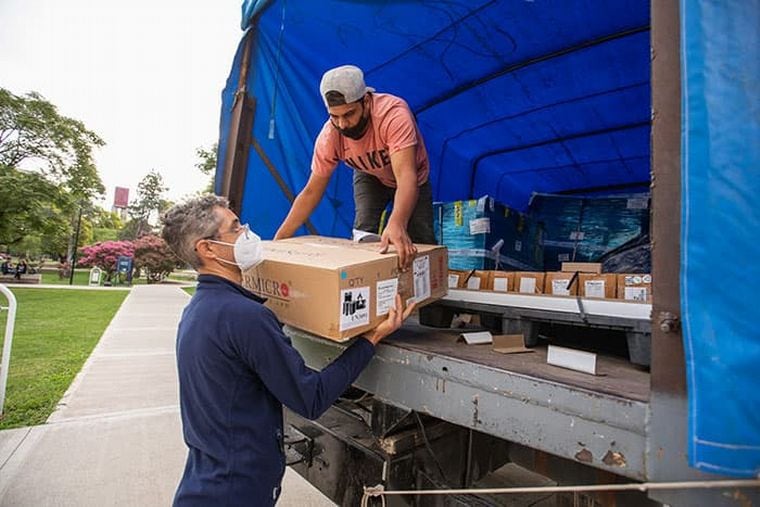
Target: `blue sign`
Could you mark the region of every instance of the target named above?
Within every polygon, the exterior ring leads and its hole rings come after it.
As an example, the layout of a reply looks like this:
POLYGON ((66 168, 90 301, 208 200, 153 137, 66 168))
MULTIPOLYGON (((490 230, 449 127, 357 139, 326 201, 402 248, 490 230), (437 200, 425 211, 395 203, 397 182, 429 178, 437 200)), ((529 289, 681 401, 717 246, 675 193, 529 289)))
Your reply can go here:
POLYGON ((117 273, 121 274, 125 274, 126 281, 131 283, 132 278, 133 262, 133 258, 128 256, 119 256, 117 263, 117 273))

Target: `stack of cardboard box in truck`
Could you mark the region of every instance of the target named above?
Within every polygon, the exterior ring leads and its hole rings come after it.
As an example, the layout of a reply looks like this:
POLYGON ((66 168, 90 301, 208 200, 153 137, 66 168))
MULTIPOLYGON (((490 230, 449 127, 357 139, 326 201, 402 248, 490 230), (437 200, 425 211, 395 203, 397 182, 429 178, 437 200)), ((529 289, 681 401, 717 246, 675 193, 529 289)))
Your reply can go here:
POLYGON ((651 302, 651 274, 641 274, 602 273, 602 265, 598 263, 568 263, 563 263, 560 272, 515 272, 478 270, 464 271, 450 270, 449 275, 449 288, 460 288, 476 290, 530 294, 542 294, 558 296, 580 296, 586 298, 620 299, 641 302, 651 302))

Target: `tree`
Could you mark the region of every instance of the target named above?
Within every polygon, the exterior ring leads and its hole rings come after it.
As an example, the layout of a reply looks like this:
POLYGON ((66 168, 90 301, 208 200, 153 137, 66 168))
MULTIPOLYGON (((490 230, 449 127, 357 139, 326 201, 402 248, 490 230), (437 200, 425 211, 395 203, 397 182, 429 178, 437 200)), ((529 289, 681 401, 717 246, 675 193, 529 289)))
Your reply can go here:
POLYGON ((203 174, 211 177, 207 186, 203 191, 203 193, 214 193, 215 187, 215 173, 217 165, 218 149, 218 144, 214 143, 208 150, 203 147, 196 148, 196 154, 199 160, 195 165, 203 174))
POLYGON ((170 202, 164 199, 163 195, 167 188, 164 184, 162 176, 155 170, 151 170, 138 184, 137 197, 133 203, 128 207, 128 213, 130 217, 130 221, 125 227, 120 237, 124 239, 136 239, 146 234, 153 232, 153 227, 151 224, 151 218, 156 217, 170 206, 170 202))
POLYGON ((93 227, 105 229, 121 229, 124 225, 122 220, 118 213, 113 211, 108 211, 100 207, 94 207, 90 215, 93 227))
POLYGON ((84 198, 88 199, 104 193, 105 189, 95 167, 92 155, 93 148, 105 145, 104 141, 96 134, 86 128, 82 122, 59 114, 56 107, 39 94, 32 92, 24 96, 18 96, 0 87, 0 165, 9 168, 19 169, 23 167, 32 169, 42 175, 49 181, 63 187, 78 199, 84 198))
POLYGON ((89 219, 92 224, 92 242, 115 241, 119 238, 119 232, 125 227, 118 213, 112 211, 108 211, 99 207, 94 207, 89 215, 89 219))
POLYGON ((155 235, 145 235, 138 239, 134 243, 134 251, 135 265, 136 269, 143 270, 147 276, 148 283, 153 283, 160 282, 182 263, 174 254, 163 239, 155 235))
POLYGON ((106 272, 108 281, 112 280, 112 276, 117 268, 118 257, 123 256, 134 257, 135 245, 130 241, 107 241, 89 246, 82 249, 82 256, 77 264, 87 267, 95 266, 106 272))
POLYGON ((35 92, 20 97, 0 87, 0 243, 10 246, 15 245, 31 235, 38 235, 41 239, 41 249, 70 237, 77 216, 80 203, 87 203, 94 197, 104 193, 104 187, 97 172, 92 156, 93 149, 105 143, 79 121, 60 115, 55 106, 35 92))
POLYGON ((16 170, 10 167, 0 165, 0 244, 15 245, 31 234, 49 237, 68 230, 71 211, 70 200, 61 189, 37 173, 16 170))

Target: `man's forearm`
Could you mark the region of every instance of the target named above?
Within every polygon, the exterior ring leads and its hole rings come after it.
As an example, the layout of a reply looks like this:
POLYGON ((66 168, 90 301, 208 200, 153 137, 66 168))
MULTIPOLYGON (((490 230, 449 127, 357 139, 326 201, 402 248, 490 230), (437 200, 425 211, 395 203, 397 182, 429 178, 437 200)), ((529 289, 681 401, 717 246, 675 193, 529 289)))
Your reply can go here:
POLYGON ((309 193, 301 192, 294 201, 290 211, 275 235, 275 239, 279 239, 291 237, 306 221, 318 203, 320 198, 309 193))
POLYGON ((415 177, 412 181, 399 182, 395 193, 392 213, 389 218, 389 222, 394 222, 406 229, 410 218, 416 206, 418 198, 419 190, 415 177))

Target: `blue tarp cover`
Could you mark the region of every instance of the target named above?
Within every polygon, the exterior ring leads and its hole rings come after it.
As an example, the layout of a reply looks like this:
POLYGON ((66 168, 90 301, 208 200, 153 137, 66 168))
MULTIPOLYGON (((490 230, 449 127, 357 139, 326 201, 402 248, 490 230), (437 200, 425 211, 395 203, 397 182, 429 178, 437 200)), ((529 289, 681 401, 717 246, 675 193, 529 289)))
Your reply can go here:
MULTIPOLYGON (((434 199, 444 201, 476 198, 487 194, 515 209, 524 210, 532 192, 588 193, 605 189, 646 190, 649 184, 650 87, 648 0, 584 1, 483 1, 479 2, 399 1, 244 1, 244 26, 254 33, 248 91, 257 100, 253 135, 291 190, 297 194, 309 176, 313 141, 327 116, 317 88, 323 71, 350 62, 363 68, 368 86, 403 97, 415 112, 430 155, 434 199)), ((251 151, 242 214, 263 237, 272 237, 290 205, 256 152, 251 151)), ((352 228, 353 204, 350 169, 340 165, 323 200, 311 218, 319 234, 348 237, 352 228)), ((241 59, 239 50, 224 94, 221 149, 224 144, 241 59)))
MULTIPOLYGON (((301 190, 309 175, 313 141, 327 116, 317 88, 323 71, 349 62, 364 68, 368 86, 403 97, 415 112, 430 155, 434 199, 444 202, 490 195, 514 209, 525 210, 532 192, 584 195, 647 191, 650 178, 650 16, 648 0, 550 0, 530 1, 496 0, 467 2, 338 0, 248 0, 243 3, 243 25, 251 39, 251 57, 245 89, 256 102, 252 135, 293 194, 301 190)), ((751 306, 758 267, 758 127, 758 1, 682 0, 684 53, 683 298, 690 402, 690 461, 701 469, 736 475, 756 475, 760 461, 759 335, 751 306)), ((272 237, 291 205, 257 152, 250 150, 241 216, 266 239, 272 237)), ((353 212, 350 170, 343 165, 336 170, 325 197, 310 219, 320 235, 350 237, 353 212)), ((242 59, 241 42, 223 96, 217 191, 220 191, 231 112, 242 59)))
POLYGON ((760 183, 760 1, 732 2, 721 0, 682 0, 682 204, 682 272, 681 285, 689 402, 689 461, 694 466, 708 472, 749 477, 760 475, 760 326, 757 319, 757 284, 760 279, 760 208, 758 204, 760 183))

